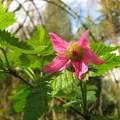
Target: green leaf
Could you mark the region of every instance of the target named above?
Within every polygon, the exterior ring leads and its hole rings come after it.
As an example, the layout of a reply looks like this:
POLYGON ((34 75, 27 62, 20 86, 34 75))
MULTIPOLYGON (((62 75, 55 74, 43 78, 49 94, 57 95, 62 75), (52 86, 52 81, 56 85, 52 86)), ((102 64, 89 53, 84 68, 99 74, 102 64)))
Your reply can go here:
POLYGON ((29 64, 34 64, 36 61, 37 56, 35 55, 26 55, 22 54, 20 57, 21 63, 22 66, 29 67, 31 65, 29 64))
POLYGON ((91 120, 119 120, 120 118, 120 116, 93 116, 91 120))
POLYGON ((14 99, 14 108, 16 111, 17 112, 21 112, 23 109, 25 105, 25 100, 28 95, 30 92, 30 90, 28 89, 22 89, 22 90, 13 95, 9 96, 9 99, 14 99))
POLYGON ((87 103, 95 102, 97 99, 98 98, 94 95, 96 94, 95 91, 87 91, 87 103))
POLYGON ((69 92, 71 93, 66 93, 62 91, 59 91, 56 95, 57 97, 62 98, 68 99, 71 100, 75 100, 77 96, 77 93, 74 91, 69 92))
POLYGON ((28 67, 29 68, 24 69, 25 72, 33 81, 37 80, 37 74, 34 73, 33 69, 32 69, 28 67))
POLYGON ((97 86, 93 85, 87 85, 87 91, 96 90, 98 90, 97 86))
POLYGON ((42 55, 48 55, 52 53, 53 53, 52 45, 50 39, 49 35, 47 34, 45 30, 41 27, 38 27, 36 31, 33 35, 32 38, 28 40, 28 44, 30 44, 34 49, 33 53, 34 52, 36 52, 41 54, 42 55))
POLYGON ((80 103, 82 101, 80 100, 75 100, 77 101, 73 101, 67 102, 67 103, 62 106, 64 107, 69 107, 77 103, 80 103))
POLYGON ((107 46, 102 43, 98 42, 100 43, 91 44, 90 47, 91 49, 98 57, 106 54, 114 51, 118 49, 119 47, 120 49, 120 46, 115 47, 107 46))
POLYGON ((3 46, 7 46, 13 50, 17 51, 21 52, 20 51, 24 52, 25 50, 25 54, 27 50, 31 50, 32 49, 30 45, 29 45, 25 42, 21 41, 17 38, 16 38, 12 35, 6 31, 1 31, 0 29, 0 45, 3 46))
POLYGON ((48 96, 49 88, 49 87, 44 84, 41 84, 41 86, 33 88, 32 92, 27 96, 26 103, 24 109, 24 116, 25 120, 38 120, 38 119, 46 110, 48 106, 48 103, 51 99, 49 95, 48 96))
POLYGON ((49 81, 51 78, 52 80, 52 78, 54 74, 48 74, 48 75, 41 77, 37 82, 37 86, 32 88, 31 91, 31 93, 27 96, 26 101, 26 103, 24 109, 24 116, 25 120, 38 120, 39 117, 42 116, 42 115, 46 110, 48 106, 48 103, 51 99, 50 95, 48 94, 50 91, 51 90, 46 81, 49 81))
POLYGON ((100 76, 104 74, 106 72, 107 72, 112 69, 116 67, 120 66, 120 56, 116 56, 116 54, 107 54, 103 56, 103 59, 107 61, 103 64, 98 66, 96 65, 93 66, 97 69, 97 72, 96 73, 92 73, 92 76, 100 76))
POLYGON ((5 8, 3 8, 3 6, 1 2, 0 3, 0 29, 3 30, 14 23, 15 21, 16 23, 16 19, 14 18, 14 14, 12 13, 7 13, 5 12, 5 8))
POLYGON ((29 67, 34 70, 39 69, 39 70, 43 69, 43 65, 44 67, 46 63, 50 62, 51 61, 51 57, 47 56, 43 57, 35 55, 33 55, 27 54, 29 55, 22 54, 22 56, 21 54, 19 58, 21 62, 21 65, 25 68, 29 67), (46 61, 47 59, 47 62, 46 61))
MULTIPOLYGON (((7 59, 8 57, 8 61, 10 65, 10 66, 14 68, 14 67, 18 67, 20 64, 20 58, 19 60, 20 53, 16 51, 16 52, 11 51, 13 52, 6 53, 7 59)), ((4 56, 2 56, 1 58, 3 61, 5 65, 6 63, 6 61, 4 56)))
POLYGON ((52 46, 49 36, 45 31, 43 28, 39 27, 38 28, 34 35, 33 34, 33 38, 32 38, 26 42, 24 42, 20 40, 6 31, 1 31, 0 29, 0 45, 2 46, 6 46, 10 48, 16 52, 28 54, 39 54, 43 56, 52 54, 53 52, 52 46))
POLYGON ((76 77, 74 73, 75 72, 67 71, 69 70, 64 70, 59 74, 61 75, 59 75, 52 80, 50 81, 51 87, 52 87, 54 91, 65 90, 70 91, 76 89, 77 85, 79 81, 76 77))

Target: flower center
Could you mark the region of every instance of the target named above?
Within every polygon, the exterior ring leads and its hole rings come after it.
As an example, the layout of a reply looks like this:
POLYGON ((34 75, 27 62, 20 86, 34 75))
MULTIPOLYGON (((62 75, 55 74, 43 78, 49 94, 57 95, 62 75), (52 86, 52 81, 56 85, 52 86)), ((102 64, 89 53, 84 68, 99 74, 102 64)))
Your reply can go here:
POLYGON ((73 61, 81 61, 79 60, 83 59, 84 55, 84 49, 80 46, 76 44, 72 44, 67 50, 66 53, 67 57, 73 61))

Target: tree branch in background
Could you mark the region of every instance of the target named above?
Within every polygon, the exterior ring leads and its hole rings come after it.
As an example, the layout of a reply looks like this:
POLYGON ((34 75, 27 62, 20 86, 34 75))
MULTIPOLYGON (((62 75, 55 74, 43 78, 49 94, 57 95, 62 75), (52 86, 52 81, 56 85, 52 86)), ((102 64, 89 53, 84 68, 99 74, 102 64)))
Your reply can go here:
POLYGON ((41 15, 38 8, 37 7, 33 0, 28 0, 32 2, 36 10, 37 12, 38 10, 38 14, 41 21, 40 21, 42 26, 44 26, 44 23, 41 15))
MULTIPOLYGON (((64 6, 66 7, 63 7, 54 2, 53 2, 49 0, 43 0, 41 1, 45 1, 53 4, 57 6, 66 12, 71 16, 78 19, 79 21, 80 19, 80 22, 85 29, 87 30, 88 28, 83 22, 81 19, 81 16, 78 15, 77 12, 76 12, 70 7, 60 0, 58 1, 61 2, 63 5, 64 6), (67 11, 67 9, 68 9, 68 10, 67 11)), ((91 32, 89 33, 94 42, 97 42, 95 38, 91 32)))

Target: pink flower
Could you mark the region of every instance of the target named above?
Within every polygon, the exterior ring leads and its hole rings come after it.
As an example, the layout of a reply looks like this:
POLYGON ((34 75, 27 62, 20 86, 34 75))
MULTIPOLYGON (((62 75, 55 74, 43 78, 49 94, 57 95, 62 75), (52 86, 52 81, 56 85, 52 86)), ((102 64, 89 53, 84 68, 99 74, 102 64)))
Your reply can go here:
POLYGON ((106 61, 105 60, 101 60, 96 56, 94 52, 89 49, 89 44, 86 38, 89 32, 89 30, 87 30, 81 37, 79 41, 71 43, 69 43, 65 41, 55 34, 54 33, 50 33, 50 35, 54 50, 59 54, 54 58, 50 64, 46 65, 42 71, 43 72, 56 72, 63 71, 61 70, 68 68, 71 64, 74 67, 76 75, 79 80, 81 80, 83 75, 85 75, 88 71, 88 63, 91 62, 98 65, 101 64, 102 64, 106 61))

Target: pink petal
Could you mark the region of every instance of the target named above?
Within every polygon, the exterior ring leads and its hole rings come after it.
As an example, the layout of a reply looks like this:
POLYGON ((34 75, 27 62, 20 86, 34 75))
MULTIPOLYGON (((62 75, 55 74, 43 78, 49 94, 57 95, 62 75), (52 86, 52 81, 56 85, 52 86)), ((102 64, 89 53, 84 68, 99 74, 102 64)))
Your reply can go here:
POLYGON ((88 70, 88 66, 86 62, 82 60, 79 62, 72 62, 73 67, 75 68, 75 72, 78 79, 81 80, 82 79, 82 75, 86 73, 88 70))
POLYGON ((70 60, 67 59, 66 55, 62 54, 57 56, 52 60, 52 62, 50 64, 46 65, 42 71, 43 72, 57 72, 62 70, 66 68, 70 65, 70 60))
POLYGON ((57 52, 62 53, 66 51, 68 47, 69 45, 70 47, 70 43, 69 43, 65 41, 55 34, 53 33, 49 33, 50 35, 53 46, 54 50, 57 52))
POLYGON ((75 43, 83 47, 84 48, 89 46, 89 44, 86 38, 89 33, 89 30, 87 30, 81 37, 79 41, 75 43))
POLYGON ((84 60, 88 62, 91 62, 98 65, 101 64, 105 63, 105 60, 100 60, 94 52, 88 48, 84 48, 85 52, 85 55, 84 60))

